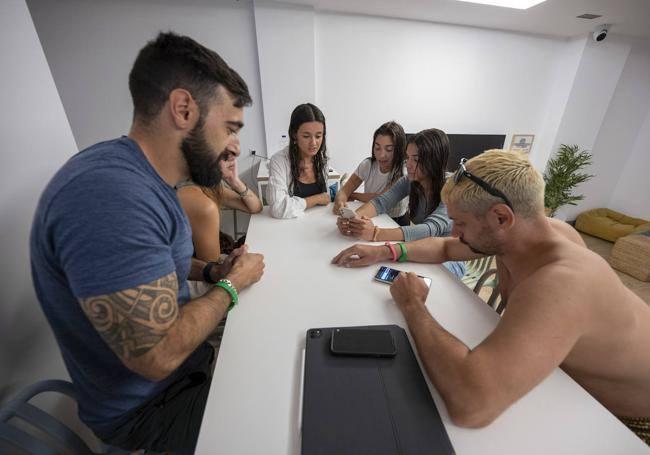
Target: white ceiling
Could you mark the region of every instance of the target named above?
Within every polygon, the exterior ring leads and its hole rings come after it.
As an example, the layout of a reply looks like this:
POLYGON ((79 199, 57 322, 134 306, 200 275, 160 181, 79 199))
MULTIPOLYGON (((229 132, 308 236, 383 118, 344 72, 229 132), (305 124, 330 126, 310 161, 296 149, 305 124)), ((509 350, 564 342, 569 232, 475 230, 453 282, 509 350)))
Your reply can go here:
POLYGON ((574 37, 584 35, 603 23, 612 24, 611 33, 650 39, 650 0, 548 0, 527 10, 521 10, 461 2, 454 0, 283 0, 283 3, 311 6, 320 11, 328 11, 420 20, 443 23, 458 24, 488 28, 563 37, 574 37), (598 14, 603 16, 592 20, 579 19, 575 17, 585 13, 598 14))

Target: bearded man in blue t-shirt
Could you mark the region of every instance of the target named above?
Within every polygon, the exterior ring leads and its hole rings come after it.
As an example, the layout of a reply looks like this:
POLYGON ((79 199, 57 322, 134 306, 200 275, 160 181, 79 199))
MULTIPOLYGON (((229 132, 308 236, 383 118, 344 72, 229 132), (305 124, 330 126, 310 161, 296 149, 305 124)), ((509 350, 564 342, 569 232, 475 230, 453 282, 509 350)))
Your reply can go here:
POLYGON ((246 247, 237 250, 221 265, 194 260, 190 226, 177 198, 174 186, 189 179, 206 188, 220 183, 219 159, 240 152, 238 133, 243 126, 243 107, 252 104, 246 82, 216 54, 188 37, 163 32, 141 50, 130 73, 129 85, 134 105, 134 120, 128 136, 94 145, 75 155, 57 172, 44 191, 37 208, 31 234, 32 275, 39 300, 56 338, 78 395, 79 416, 104 442, 130 450, 191 452, 195 446, 210 383, 213 350, 205 341, 237 299, 237 292, 260 280, 264 270, 263 256, 246 252, 246 247), (216 286, 202 297, 190 301, 186 279, 212 281, 216 286))

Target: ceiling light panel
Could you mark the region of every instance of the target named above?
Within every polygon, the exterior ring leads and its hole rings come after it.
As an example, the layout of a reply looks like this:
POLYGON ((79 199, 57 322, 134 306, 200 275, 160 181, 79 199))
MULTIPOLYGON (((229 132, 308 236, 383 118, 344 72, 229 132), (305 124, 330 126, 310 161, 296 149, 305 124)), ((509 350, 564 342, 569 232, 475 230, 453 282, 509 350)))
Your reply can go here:
POLYGON ((501 7, 513 8, 518 9, 527 9, 538 4, 542 3, 547 0, 457 0, 459 1, 489 5, 501 7))

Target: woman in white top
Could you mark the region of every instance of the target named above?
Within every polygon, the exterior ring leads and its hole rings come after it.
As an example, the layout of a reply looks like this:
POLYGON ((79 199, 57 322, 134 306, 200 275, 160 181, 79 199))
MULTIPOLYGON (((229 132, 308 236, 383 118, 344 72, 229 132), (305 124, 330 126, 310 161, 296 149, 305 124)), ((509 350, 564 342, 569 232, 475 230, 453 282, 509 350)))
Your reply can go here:
MULTIPOLYGON (((371 156, 363 160, 338 193, 334 201, 333 213, 338 215, 341 208, 349 201, 358 200, 364 202, 368 202, 392 187, 402 176, 406 175, 404 166, 406 143, 406 136, 402 127, 393 120, 382 125, 374 132, 371 156), (362 182, 364 186, 364 193, 355 192, 362 182)), ((407 210, 408 198, 404 198, 387 212, 400 225, 408 224, 409 220, 404 216, 407 210)))
POLYGON ((269 180, 267 188, 267 200, 270 206, 271 215, 276 218, 292 218, 302 215, 306 209, 319 205, 329 205, 330 197, 327 188, 327 180, 328 168, 326 150, 326 127, 324 115, 319 108, 312 104, 307 103, 297 106, 292 113, 289 128, 289 145, 271 157, 269 164, 269 180))

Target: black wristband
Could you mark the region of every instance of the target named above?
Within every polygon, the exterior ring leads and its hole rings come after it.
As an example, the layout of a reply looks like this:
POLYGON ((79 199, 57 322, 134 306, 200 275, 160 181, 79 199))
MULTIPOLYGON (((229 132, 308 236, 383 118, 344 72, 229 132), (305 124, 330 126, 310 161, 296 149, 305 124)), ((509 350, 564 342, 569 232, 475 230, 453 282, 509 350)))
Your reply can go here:
POLYGON ((215 262, 207 262, 203 269, 202 273, 203 275, 204 281, 210 284, 215 284, 218 280, 214 280, 211 276, 211 271, 214 266, 219 265, 215 262))

